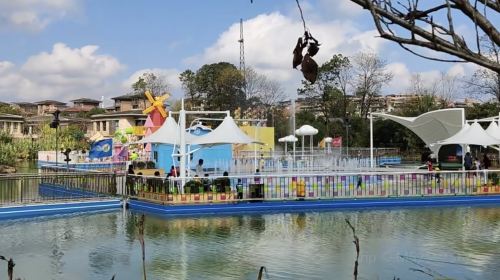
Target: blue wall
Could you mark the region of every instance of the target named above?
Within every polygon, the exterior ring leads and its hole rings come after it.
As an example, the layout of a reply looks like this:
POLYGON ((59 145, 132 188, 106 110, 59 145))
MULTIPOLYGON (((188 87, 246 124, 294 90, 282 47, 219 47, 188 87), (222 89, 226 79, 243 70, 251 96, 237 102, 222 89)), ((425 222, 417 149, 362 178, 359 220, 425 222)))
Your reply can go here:
MULTIPOLYGON (((218 168, 217 172, 227 171, 232 157, 232 144, 226 144, 209 147, 203 147, 194 153, 190 168, 194 171, 199 159, 203 159, 204 161, 203 167, 211 172, 214 168, 218 168)), ((161 144, 154 144, 152 148, 153 152, 157 154, 156 167, 164 169, 165 172, 168 173, 172 165, 179 166, 179 162, 176 156, 173 163, 171 154, 172 156, 173 145, 161 144)), ((211 130, 202 130, 204 129, 198 129, 191 131, 191 134, 202 135, 209 133, 211 130)), ((191 146, 191 150, 195 150, 201 147, 197 145, 191 146)))

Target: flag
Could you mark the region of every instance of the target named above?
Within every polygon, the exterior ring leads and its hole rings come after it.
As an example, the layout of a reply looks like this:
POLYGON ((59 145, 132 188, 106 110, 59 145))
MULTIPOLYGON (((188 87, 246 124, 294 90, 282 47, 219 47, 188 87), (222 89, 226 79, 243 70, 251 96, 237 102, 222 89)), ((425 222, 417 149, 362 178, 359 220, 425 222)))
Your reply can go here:
POLYGON ((112 139, 102 139, 104 140, 97 141, 92 144, 91 147, 89 154, 89 158, 99 158, 108 157, 112 156, 113 151, 112 150, 112 146, 113 144, 112 139))
POLYGON ((342 145, 342 137, 335 137, 337 138, 333 138, 332 141, 332 146, 335 147, 341 147, 342 145))

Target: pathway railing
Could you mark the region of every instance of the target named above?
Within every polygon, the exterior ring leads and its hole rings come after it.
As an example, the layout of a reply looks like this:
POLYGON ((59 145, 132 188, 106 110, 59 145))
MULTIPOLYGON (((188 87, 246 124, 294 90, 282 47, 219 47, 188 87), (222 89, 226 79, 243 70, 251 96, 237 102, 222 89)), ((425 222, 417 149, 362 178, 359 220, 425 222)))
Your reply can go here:
POLYGON ((460 195, 500 194, 500 186, 499 182, 500 170, 480 170, 482 171, 400 172, 384 172, 309 174, 302 174, 294 175, 290 174, 208 177, 175 178, 171 177, 167 179, 150 176, 127 176, 126 183, 126 189, 127 195, 137 198, 172 203, 214 202, 244 200, 252 201, 259 200, 329 199, 348 198, 406 197, 460 195), (184 188, 181 188, 182 180, 186 182, 184 188))
POLYGON ((112 173, 80 172, 69 172, 67 173, 60 172, 56 173, 30 174, 20 174, 0 176, 0 205, 15 204, 26 204, 53 201, 92 199, 114 196, 122 192, 124 179, 124 175, 119 175, 112 173))

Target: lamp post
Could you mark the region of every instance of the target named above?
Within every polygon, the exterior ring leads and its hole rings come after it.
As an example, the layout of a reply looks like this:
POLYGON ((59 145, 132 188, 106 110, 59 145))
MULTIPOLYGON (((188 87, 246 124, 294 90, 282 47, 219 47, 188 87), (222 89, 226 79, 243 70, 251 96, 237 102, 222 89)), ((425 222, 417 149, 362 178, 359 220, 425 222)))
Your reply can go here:
POLYGON ((60 111, 58 110, 57 110, 51 114, 54 116, 54 117, 51 123, 50 124, 50 128, 52 128, 56 129, 56 146, 55 150, 56 164, 56 168, 58 165, 58 128, 60 124, 60 120, 59 117, 60 111))

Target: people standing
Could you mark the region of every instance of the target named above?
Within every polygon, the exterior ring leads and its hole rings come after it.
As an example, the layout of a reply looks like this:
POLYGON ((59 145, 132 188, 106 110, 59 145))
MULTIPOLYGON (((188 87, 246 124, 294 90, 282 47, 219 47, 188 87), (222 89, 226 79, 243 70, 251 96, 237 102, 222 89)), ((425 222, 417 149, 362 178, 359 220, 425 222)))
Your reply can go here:
POLYGON ((464 158, 464 166, 465 170, 472 170, 473 160, 471 155, 470 152, 467 152, 464 158))
POLYGON ((237 199, 243 199, 243 188, 242 179, 239 178, 237 182, 236 188, 237 194, 237 199))
POLYGON ((202 176, 203 172, 203 165, 204 161, 203 159, 199 159, 198 164, 196 167, 196 175, 201 176, 202 176))
POLYGON ((491 168, 491 161, 488 156, 487 153, 484 153, 483 158, 483 164, 482 162, 483 169, 489 169, 490 166, 491 168))

